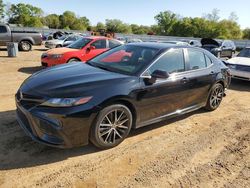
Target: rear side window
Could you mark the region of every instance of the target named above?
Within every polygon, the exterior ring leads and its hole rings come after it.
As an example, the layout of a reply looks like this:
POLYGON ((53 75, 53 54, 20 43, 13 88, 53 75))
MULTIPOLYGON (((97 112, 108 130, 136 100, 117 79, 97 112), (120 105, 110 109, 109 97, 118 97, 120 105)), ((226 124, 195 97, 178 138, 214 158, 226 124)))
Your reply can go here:
POLYGON ((0 26, 0 33, 6 33, 7 31, 6 27, 4 26, 0 26))
POLYGON ((207 66, 210 66, 212 63, 211 59, 206 55, 205 56, 207 66))
POLYGON ((185 65, 184 61, 183 50, 181 49, 172 49, 165 54, 159 59, 149 68, 149 72, 152 73, 156 70, 160 70, 168 72, 169 74, 174 73, 181 72, 185 71, 185 65))
POLYGON ((113 48, 121 45, 121 43, 117 41, 113 40, 109 40, 109 48, 113 48))
POLYGON ((93 46, 97 49, 103 49, 107 48, 106 45, 106 40, 104 39, 100 40, 98 40, 92 43, 91 46, 93 46))
POLYGON ((205 53, 195 50, 188 49, 188 53, 189 59, 190 68, 191 70, 195 70, 199 69, 206 68, 206 62, 204 54, 205 53))

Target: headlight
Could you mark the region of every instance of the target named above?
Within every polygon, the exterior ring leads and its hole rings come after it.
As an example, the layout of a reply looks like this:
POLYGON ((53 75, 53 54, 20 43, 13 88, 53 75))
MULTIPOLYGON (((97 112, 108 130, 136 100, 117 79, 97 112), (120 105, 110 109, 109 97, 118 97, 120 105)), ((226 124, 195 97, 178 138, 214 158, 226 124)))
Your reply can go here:
POLYGON ((48 57, 48 54, 47 53, 43 53, 41 56, 42 59, 48 57))
POLYGON ((62 57, 64 55, 62 54, 52 54, 51 57, 53 59, 57 59, 62 57))
POLYGON ((90 101, 92 97, 86 97, 82 98, 54 98, 50 99, 47 101, 41 104, 42 106, 59 107, 68 107, 81 105, 86 103, 90 101))

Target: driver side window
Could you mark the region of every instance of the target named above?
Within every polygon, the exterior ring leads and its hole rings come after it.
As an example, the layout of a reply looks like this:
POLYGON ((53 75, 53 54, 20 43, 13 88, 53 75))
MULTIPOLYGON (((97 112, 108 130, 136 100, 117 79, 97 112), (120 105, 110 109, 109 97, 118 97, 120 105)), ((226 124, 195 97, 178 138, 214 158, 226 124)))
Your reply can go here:
POLYGON ((94 46, 96 50, 97 49, 103 49, 107 48, 106 45, 106 40, 105 39, 103 40, 98 40, 92 43, 91 46, 94 46))
POLYGON ((149 72, 152 73, 156 70, 159 70, 168 72, 169 74, 173 73, 184 72, 185 70, 185 65, 183 51, 182 49, 172 49, 165 54, 159 59, 149 68, 149 72))

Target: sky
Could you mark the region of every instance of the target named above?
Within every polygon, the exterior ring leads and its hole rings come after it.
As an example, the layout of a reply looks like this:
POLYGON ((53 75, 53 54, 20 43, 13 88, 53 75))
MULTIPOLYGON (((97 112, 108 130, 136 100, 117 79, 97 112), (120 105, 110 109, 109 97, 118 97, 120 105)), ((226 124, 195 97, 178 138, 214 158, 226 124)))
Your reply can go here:
POLYGON ((242 29, 250 26, 250 1, 248 0, 176 0, 123 0, 125 1, 117 0, 21 0, 4 0, 4 2, 17 3, 28 3, 38 7, 42 8, 45 14, 55 13, 60 14, 67 10, 73 11, 76 15, 81 16, 86 16, 94 26, 98 22, 105 22, 105 19, 119 19, 126 23, 132 24, 133 23, 141 25, 150 25, 155 24, 154 16, 158 14, 161 11, 169 10, 182 16, 193 17, 200 17, 204 15, 204 13, 209 13, 215 8, 220 9, 220 18, 228 18, 231 12, 235 12, 239 18, 239 23, 242 29))

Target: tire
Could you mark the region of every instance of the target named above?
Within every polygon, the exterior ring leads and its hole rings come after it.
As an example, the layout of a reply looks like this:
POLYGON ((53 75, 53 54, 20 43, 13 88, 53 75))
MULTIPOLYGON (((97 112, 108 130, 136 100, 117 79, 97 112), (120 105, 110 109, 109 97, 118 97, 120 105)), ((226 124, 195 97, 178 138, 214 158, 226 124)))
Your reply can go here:
POLYGON ((121 104, 117 104, 106 107, 102 110, 101 110, 93 124, 91 128, 90 135, 90 141, 97 147, 101 149, 109 149, 114 147, 120 144, 128 135, 130 131, 132 126, 133 118, 132 114, 128 107, 125 106, 121 104))
POLYGON ((222 84, 220 83, 216 83, 218 84, 215 84, 212 88, 208 98, 207 103, 205 107, 205 109, 209 111, 213 111, 217 109, 220 105, 224 95, 224 88, 222 84))
POLYGON ((67 63, 79 62, 81 60, 74 58, 73 58, 69 60, 68 61, 67 63))
POLYGON ((61 45, 56 45, 56 48, 61 48, 63 46, 61 45))
POLYGON ((31 51, 32 49, 32 44, 28 41, 21 41, 19 44, 19 50, 22 51, 31 51))

